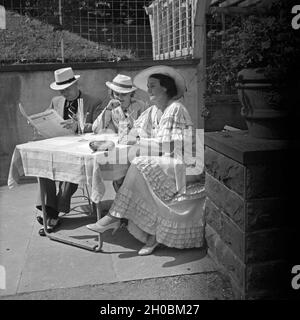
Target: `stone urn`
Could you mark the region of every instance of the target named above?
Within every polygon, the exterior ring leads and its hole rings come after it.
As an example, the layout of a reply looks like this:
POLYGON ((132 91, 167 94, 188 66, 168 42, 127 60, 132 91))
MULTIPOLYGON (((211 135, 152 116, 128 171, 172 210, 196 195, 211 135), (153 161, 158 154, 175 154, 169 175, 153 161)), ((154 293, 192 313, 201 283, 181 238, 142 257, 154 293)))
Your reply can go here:
POLYGON ((287 138, 287 132, 286 127, 288 115, 287 108, 285 108, 282 95, 279 91, 275 89, 271 82, 266 79, 264 75, 264 69, 244 69, 238 73, 238 80, 236 86, 238 90, 238 96, 242 105, 241 114, 245 119, 250 135, 257 138, 268 139, 283 139, 287 138))

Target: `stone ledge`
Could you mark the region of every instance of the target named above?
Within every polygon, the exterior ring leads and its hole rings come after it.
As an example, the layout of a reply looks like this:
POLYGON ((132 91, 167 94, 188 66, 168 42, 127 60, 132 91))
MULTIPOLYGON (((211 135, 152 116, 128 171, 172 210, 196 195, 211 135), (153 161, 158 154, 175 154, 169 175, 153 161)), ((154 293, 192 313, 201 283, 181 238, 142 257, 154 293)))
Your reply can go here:
POLYGON ((286 294, 279 289, 270 291, 271 290, 256 290, 244 293, 241 289, 234 280, 235 279, 230 279, 231 284, 232 288, 232 292, 234 297, 234 300, 271 300, 284 299, 286 298, 286 294))
POLYGON ((215 262, 225 268, 226 271, 230 277, 237 283, 240 288, 244 289, 246 284, 245 281, 246 277, 245 272, 245 265, 223 241, 214 229, 208 225, 206 225, 205 230, 205 236, 211 256, 215 262))
POLYGON ((214 229, 225 244, 239 257, 241 261, 245 262, 245 234, 229 217, 219 210, 217 206, 208 198, 206 198, 205 205, 205 219, 207 224, 214 229))
POLYGON ((242 230, 225 214, 208 198, 206 198, 205 205, 205 218, 207 225, 213 229, 224 243, 228 246, 241 261, 246 264, 251 263, 259 263, 271 260, 280 259, 286 256, 285 252, 286 244, 286 240, 288 237, 289 230, 278 229, 268 229, 252 232, 245 232, 242 230))
MULTIPOLYGON (((155 61, 150 59, 148 60, 130 61, 110 62, 106 61, 102 62, 87 62, 79 63, 81 62, 60 63, 47 63, 25 64, 2 66, 0 67, 0 71, 5 72, 22 72, 31 71, 29 72, 38 71, 53 71, 57 69, 67 67, 71 67, 75 70, 101 69, 115 69, 122 68, 137 69, 150 67, 156 65, 161 65, 163 63, 161 61, 155 61)), ((177 66, 192 66, 196 65, 200 63, 200 59, 179 59, 177 60, 164 60, 163 64, 176 67, 177 66)))
POLYGON ((283 197, 287 195, 290 191, 289 186, 285 183, 286 171, 282 169, 285 168, 289 165, 287 163, 282 161, 275 160, 272 164, 268 164, 264 163, 252 165, 247 166, 246 170, 245 193, 245 199, 255 199, 273 197, 283 197))
POLYGON ((285 280, 283 276, 286 266, 286 262, 282 260, 275 260, 264 263, 258 264, 251 264, 247 266, 246 273, 246 285, 245 292, 248 294, 255 291, 268 291, 271 293, 278 290, 278 288, 282 288, 285 280))
POLYGON ((208 173, 221 182, 227 187, 237 193, 244 198, 245 182, 244 178, 245 172, 245 168, 239 163, 235 161, 208 147, 206 147, 204 156, 205 162, 205 168, 208 173))
MULTIPOLYGON (((244 165, 248 164, 267 163, 271 163, 275 161, 283 160, 290 157, 289 151, 291 148, 291 144, 286 140, 276 140, 260 139, 252 137, 249 135, 248 131, 238 131, 234 132, 209 132, 205 133, 205 146, 209 147, 238 162, 244 165)), ((296 144, 294 148, 299 148, 296 144)))
POLYGON ((246 201, 246 231, 257 231, 263 229, 274 228, 279 227, 283 227, 287 226, 289 222, 284 213, 290 201, 291 200, 279 198, 267 198, 265 199, 255 199, 246 201))
POLYGON ((286 258, 285 250, 286 248, 285 243, 285 239, 288 232, 287 230, 277 229, 271 230, 262 230, 245 234, 245 262, 247 265, 251 263, 263 263, 272 260, 278 260, 286 258))
POLYGON ((252 263, 244 264, 226 244, 212 227, 206 224, 205 235, 208 246, 208 252, 212 259, 227 272, 230 277, 236 284, 240 291, 246 295, 252 292, 261 292, 263 291, 272 293, 278 290, 278 288, 283 288, 286 284, 285 274, 287 263, 282 259, 276 259, 260 263, 252 263))
POLYGON ((219 181, 210 175, 211 174, 206 173, 205 186, 206 193, 209 198, 213 201, 215 205, 227 215, 243 230, 245 229, 245 203, 243 199, 236 193, 225 186, 219 181))

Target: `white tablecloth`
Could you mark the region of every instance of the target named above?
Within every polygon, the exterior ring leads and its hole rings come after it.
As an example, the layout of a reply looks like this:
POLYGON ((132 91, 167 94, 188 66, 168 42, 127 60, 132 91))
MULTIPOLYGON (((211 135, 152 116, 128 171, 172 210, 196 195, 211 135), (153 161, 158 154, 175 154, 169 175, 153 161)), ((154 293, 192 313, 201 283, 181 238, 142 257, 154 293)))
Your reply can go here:
POLYGON ((87 184, 91 190, 91 200, 97 203, 101 200, 105 192, 104 180, 117 180, 126 175, 128 167, 128 156, 129 146, 117 144, 118 137, 114 134, 97 135, 91 134, 86 134, 83 136, 71 136, 59 137, 43 140, 30 142, 23 144, 17 145, 14 151, 11 162, 8 180, 8 186, 11 188, 18 183, 20 176, 33 176, 47 178, 58 181, 66 181, 81 184, 87 184), (89 146, 89 142, 96 140, 113 140, 116 144, 116 148, 109 152, 99 152, 93 153, 89 146))

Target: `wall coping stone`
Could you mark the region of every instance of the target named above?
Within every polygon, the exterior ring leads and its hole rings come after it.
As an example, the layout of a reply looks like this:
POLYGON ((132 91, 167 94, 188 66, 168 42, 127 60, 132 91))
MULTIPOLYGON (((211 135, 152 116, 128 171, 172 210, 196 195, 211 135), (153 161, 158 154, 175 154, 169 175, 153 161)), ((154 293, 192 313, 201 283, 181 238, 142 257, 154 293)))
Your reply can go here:
POLYGON ((272 162, 277 161, 286 157, 291 149, 300 148, 296 145, 287 140, 280 140, 260 139, 250 136, 247 130, 240 130, 242 131, 226 132, 206 132, 204 139, 205 146, 207 146, 244 165, 251 164, 259 164, 263 162, 272 162))
POLYGON ((74 70, 103 69, 111 69, 126 68, 130 70, 140 69, 141 67, 145 67, 145 68, 157 65, 180 66, 195 65, 199 64, 200 59, 179 59, 177 60, 165 60, 161 61, 149 60, 131 61, 111 62, 97 62, 67 63, 49 63, 31 64, 27 64, 7 65, 0 66, 0 71, 5 72, 22 72, 31 71, 29 72, 38 71, 53 71, 57 69, 71 66, 74 70))

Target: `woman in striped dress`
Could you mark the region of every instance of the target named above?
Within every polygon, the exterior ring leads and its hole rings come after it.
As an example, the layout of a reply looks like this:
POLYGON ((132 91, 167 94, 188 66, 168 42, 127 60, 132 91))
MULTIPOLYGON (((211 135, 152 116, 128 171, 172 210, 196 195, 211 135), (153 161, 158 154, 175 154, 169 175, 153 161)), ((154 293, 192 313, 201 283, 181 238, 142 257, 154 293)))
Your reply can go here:
POLYGON ((123 182, 107 215, 95 223, 87 226, 91 230, 101 233, 109 229, 115 230, 119 227, 121 218, 129 219, 128 230, 132 235, 145 244, 139 251, 139 255, 150 255, 159 244, 180 249, 199 247, 203 246, 203 214, 204 192, 193 199, 180 201, 181 196, 186 192, 187 185, 200 180, 203 172, 203 149, 198 152, 199 156, 195 157, 195 132, 191 118, 181 99, 186 89, 184 78, 173 68, 165 66, 155 66, 147 69, 139 73, 134 80, 134 84, 141 89, 148 89, 151 105, 135 122, 131 135, 139 136, 138 143, 139 155, 134 158, 123 182), (151 150, 151 155, 147 154, 148 150, 151 150))

